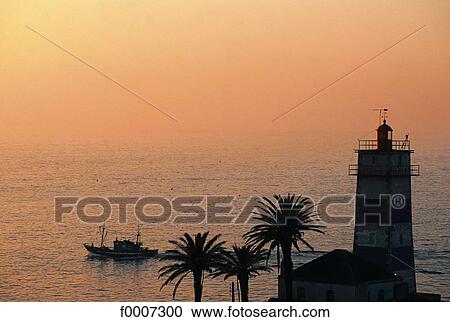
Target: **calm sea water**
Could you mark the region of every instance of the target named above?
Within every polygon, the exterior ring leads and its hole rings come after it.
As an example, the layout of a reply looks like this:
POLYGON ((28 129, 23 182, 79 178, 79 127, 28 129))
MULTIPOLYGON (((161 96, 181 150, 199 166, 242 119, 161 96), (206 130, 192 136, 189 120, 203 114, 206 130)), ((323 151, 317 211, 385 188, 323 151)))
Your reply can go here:
MULTIPOLYGON (((66 195, 135 196, 158 195, 169 197, 184 195, 219 195, 232 194, 237 196, 235 214, 249 196, 289 192, 304 193, 316 199, 331 193, 352 193, 355 189, 355 178, 347 176, 347 164, 354 162, 355 135, 343 139, 284 136, 260 137, 260 139, 219 137, 206 140, 198 138, 169 139, 163 143, 145 139, 135 143, 69 144, 22 144, 0 143, 0 210, 1 216, 0 259, 0 301, 171 301, 171 287, 159 291, 162 281, 157 279, 157 272, 161 265, 157 259, 134 261, 101 260, 89 258, 81 245, 85 242, 97 242, 96 225, 84 223, 72 216, 65 216, 63 225, 54 222, 54 197, 66 195)), ((422 176, 413 179, 414 228, 415 250, 418 290, 441 293, 444 300, 450 300, 450 249, 449 245, 450 203, 449 145, 434 145, 432 141, 419 140, 411 142, 416 150, 414 161, 421 164, 422 176)), ((202 232, 221 233, 229 245, 241 241, 241 235, 250 227, 239 225, 205 225, 189 226, 166 223, 159 225, 145 225, 142 229, 144 245, 164 251, 170 247, 168 240, 176 238, 185 232, 202 232)), ((295 255, 295 264, 304 263, 327 251, 337 248, 352 249, 353 226, 329 226, 325 235, 306 235, 310 242, 316 247, 317 253, 306 252, 295 255)), ((265 274, 251 282, 250 300, 263 300, 276 295, 276 266, 272 259, 273 273, 265 274)), ((229 282, 207 279, 205 283, 204 300, 230 300, 229 282)), ((136 226, 132 217, 127 224, 118 224, 116 211, 108 223, 111 237, 132 237, 136 226)), ((188 279, 180 286, 177 300, 192 300, 192 281, 188 279)), ((353 207, 344 207, 336 212, 353 214, 353 207)))

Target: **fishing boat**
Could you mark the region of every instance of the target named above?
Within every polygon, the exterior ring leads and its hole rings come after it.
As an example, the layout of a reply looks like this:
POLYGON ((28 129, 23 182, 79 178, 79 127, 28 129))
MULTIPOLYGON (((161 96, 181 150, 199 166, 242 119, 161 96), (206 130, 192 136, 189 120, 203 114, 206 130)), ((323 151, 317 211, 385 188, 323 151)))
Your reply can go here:
POLYGON ((89 253, 94 256, 98 256, 119 259, 125 259, 148 258, 156 256, 158 253, 158 249, 148 249, 147 247, 143 247, 143 244, 140 239, 141 236, 139 226, 138 227, 135 241, 129 240, 120 240, 116 238, 113 242, 113 247, 111 248, 104 245, 106 239, 107 233, 105 225, 98 228, 101 234, 101 239, 100 246, 97 246, 92 243, 91 244, 85 243, 84 246, 89 253))

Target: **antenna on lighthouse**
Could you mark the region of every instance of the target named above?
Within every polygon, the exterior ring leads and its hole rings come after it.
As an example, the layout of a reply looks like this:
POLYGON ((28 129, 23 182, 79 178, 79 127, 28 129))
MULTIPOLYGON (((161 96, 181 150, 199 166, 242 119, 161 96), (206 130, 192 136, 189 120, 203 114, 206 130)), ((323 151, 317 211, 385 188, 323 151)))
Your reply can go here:
POLYGON ((378 109, 371 109, 374 111, 378 111, 379 115, 379 124, 380 124, 385 121, 386 121, 387 117, 387 115, 388 109, 386 108, 380 108, 378 109))

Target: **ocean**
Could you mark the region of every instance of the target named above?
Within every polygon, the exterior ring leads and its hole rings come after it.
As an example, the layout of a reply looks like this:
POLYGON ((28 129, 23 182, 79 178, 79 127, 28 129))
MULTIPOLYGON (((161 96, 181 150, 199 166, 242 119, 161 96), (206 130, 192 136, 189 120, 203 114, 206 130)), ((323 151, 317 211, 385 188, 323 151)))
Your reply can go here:
MULTIPOLYGON (((84 223, 74 215, 64 215, 62 224, 55 222, 54 201, 55 196, 162 196, 170 199, 179 196, 205 196, 230 195, 235 196, 233 215, 237 215, 250 196, 271 196, 276 193, 294 193, 309 196, 316 201, 328 194, 355 193, 355 177, 348 176, 348 164, 356 162, 354 152, 357 136, 353 133, 339 136, 327 135, 292 135, 261 136, 257 139, 251 136, 211 135, 206 139, 199 135, 154 140, 144 139, 126 141, 43 143, 24 143, 0 142, 0 208, 1 212, 0 265, 0 301, 172 301, 172 287, 160 288, 163 281, 158 279, 158 270, 162 265, 158 258, 132 261, 103 260, 88 257, 82 243, 99 242, 98 224, 84 223)), ((446 302, 450 299, 450 197, 450 146, 434 140, 412 137, 412 146, 415 150, 413 161, 421 166, 421 176, 413 178, 413 228, 418 291, 439 293, 446 302)), ((171 247, 167 240, 176 239, 185 232, 192 233, 208 231, 213 235, 221 233, 228 246, 242 242, 242 236, 251 226, 240 224, 206 224, 188 225, 167 222, 159 224, 144 224, 141 229, 144 245, 150 248, 159 248, 160 254, 171 247)), ((294 252, 294 264, 299 265, 336 248, 352 250, 353 223, 344 226, 328 225, 325 235, 306 233, 306 239, 315 247, 315 253, 305 249, 300 253, 294 252)), ((250 281, 250 301, 264 301, 277 295, 277 268, 274 254, 269 262, 274 270, 250 281)), ((207 301, 231 300, 230 281, 206 278, 203 299, 207 301)), ((136 220, 131 212, 126 223, 119 224, 116 208, 107 223, 109 231, 108 245, 115 236, 133 238, 136 228, 136 220)), ((186 279, 179 288, 176 300, 193 301, 192 279, 186 279)), ((353 204, 335 208, 336 213, 353 215, 353 204)))

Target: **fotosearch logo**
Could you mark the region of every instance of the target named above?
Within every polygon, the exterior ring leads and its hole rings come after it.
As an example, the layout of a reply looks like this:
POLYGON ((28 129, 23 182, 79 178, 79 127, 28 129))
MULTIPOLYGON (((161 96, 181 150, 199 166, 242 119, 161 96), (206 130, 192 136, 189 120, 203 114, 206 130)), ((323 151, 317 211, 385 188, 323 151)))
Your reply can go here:
POLYGON ((111 218, 115 206, 118 210, 119 223, 126 223, 130 208, 133 212, 133 215, 142 223, 154 224, 171 222, 177 224, 200 224, 204 223, 213 224, 247 224, 251 222, 252 215, 261 199, 255 196, 249 197, 245 202, 242 208, 234 215, 235 211, 234 202, 237 197, 230 195, 223 195, 219 196, 181 196, 170 199, 160 196, 130 197, 117 196, 113 197, 85 196, 87 197, 55 197, 55 219, 57 223, 62 223, 64 216, 71 214, 76 214, 81 221, 88 223, 102 223, 111 218))
MULTIPOLYGON (((114 196, 110 197, 98 196, 62 196, 56 197, 54 206, 56 223, 62 223, 66 216, 75 215, 81 222, 99 224, 111 219, 113 213, 117 213, 118 223, 126 223, 129 216, 133 216, 142 223, 153 224, 169 223, 180 224, 250 224, 259 223, 254 219, 268 200, 260 196, 250 196, 237 206, 238 197, 233 195, 210 195, 206 196, 180 196, 172 198, 168 198, 161 196, 145 196, 141 197, 127 196, 114 196)), ((343 194, 335 194, 322 197, 316 204, 312 198, 303 196, 306 200, 304 208, 312 209, 321 222, 332 225, 348 225, 353 222, 354 214, 353 208, 356 199, 361 200, 369 216, 378 213, 381 219, 390 221, 392 214, 391 209, 399 209, 405 206, 405 197, 401 195, 380 195, 380 204, 387 204, 392 206, 387 208, 381 207, 374 212, 373 204, 367 203, 365 195, 343 194), (351 208, 344 214, 336 212, 336 208, 344 206, 351 208)), ((286 211, 283 204, 278 204, 280 211, 286 211)), ((364 223, 366 216, 362 216, 364 222, 358 222, 358 226, 364 223)))

